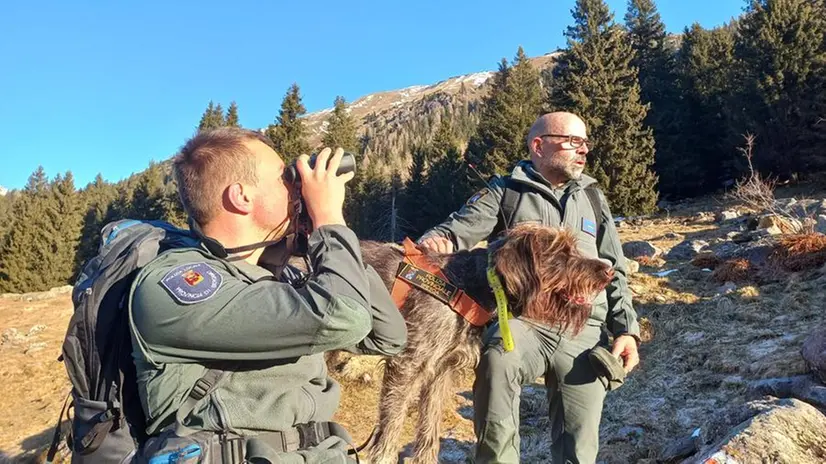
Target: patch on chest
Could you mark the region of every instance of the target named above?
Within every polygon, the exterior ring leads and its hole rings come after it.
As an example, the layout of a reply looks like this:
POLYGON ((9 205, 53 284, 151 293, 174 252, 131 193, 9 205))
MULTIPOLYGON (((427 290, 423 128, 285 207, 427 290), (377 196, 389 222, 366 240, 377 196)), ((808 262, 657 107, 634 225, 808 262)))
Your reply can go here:
POLYGON ((595 222, 584 217, 582 219, 581 230, 586 233, 594 237, 596 237, 597 230, 595 222))
POLYGON ((212 266, 204 262, 190 263, 178 266, 168 272, 160 282, 163 287, 181 304, 193 304, 208 300, 215 294, 222 284, 223 276, 212 266))

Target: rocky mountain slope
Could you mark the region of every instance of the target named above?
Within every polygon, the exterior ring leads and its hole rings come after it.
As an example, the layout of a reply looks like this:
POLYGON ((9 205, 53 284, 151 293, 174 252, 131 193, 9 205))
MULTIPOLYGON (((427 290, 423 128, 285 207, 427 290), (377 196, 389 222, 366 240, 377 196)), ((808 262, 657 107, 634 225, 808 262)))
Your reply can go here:
MULTIPOLYGON (((351 102, 348 109, 359 124, 359 133, 363 138, 366 154, 388 160, 407 156, 411 147, 429 140, 438 126, 442 112, 454 117, 454 127, 458 130, 460 137, 469 138, 478 121, 478 106, 489 87, 488 82, 496 70, 491 70, 452 77, 430 85, 418 85, 402 89, 369 94, 351 102)), ((310 146, 318 147, 326 129, 326 121, 332 108, 307 114, 304 118, 308 130, 310 146)), ((531 63, 539 70, 549 69, 561 53, 556 52, 532 58, 531 63)))

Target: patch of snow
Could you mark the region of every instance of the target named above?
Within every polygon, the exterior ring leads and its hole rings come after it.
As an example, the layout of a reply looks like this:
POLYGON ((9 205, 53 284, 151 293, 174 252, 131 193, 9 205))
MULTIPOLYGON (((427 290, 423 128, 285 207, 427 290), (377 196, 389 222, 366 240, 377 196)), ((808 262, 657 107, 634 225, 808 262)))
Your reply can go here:
POLYGON ((679 271, 676 269, 670 269, 672 270, 667 270, 654 273, 652 275, 659 277, 664 277, 670 275, 671 273, 679 271))
POLYGON ((5 196, 7 194, 8 190, 8 189, 2 186, 0 186, 0 196, 5 196))
POLYGON ((410 98, 414 94, 418 93, 427 88, 429 86, 421 85, 412 86, 401 90, 398 94, 403 98, 410 98))
POLYGON ((349 106, 349 108, 359 108, 365 105, 370 101, 373 99, 374 95, 371 94, 358 100, 349 106))
POLYGON ((482 72, 470 74, 463 77, 459 82, 470 82, 476 87, 478 87, 485 83, 485 82, 495 74, 491 71, 486 72, 482 72))

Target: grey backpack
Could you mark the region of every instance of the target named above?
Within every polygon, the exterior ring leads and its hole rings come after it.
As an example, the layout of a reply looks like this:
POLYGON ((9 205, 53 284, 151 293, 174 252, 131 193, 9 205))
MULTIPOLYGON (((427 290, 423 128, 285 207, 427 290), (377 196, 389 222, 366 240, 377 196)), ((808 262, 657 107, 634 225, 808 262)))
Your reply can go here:
POLYGON ((128 321, 127 300, 131 284, 138 271, 163 251, 173 248, 198 246, 199 241, 187 231, 162 221, 120 220, 106 225, 102 231, 98 254, 85 265, 74 286, 72 296, 74 312, 68 326, 59 360, 64 363, 72 388, 61 412, 46 462, 53 462, 63 434, 71 451, 73 463, 128 463, 147 439, 145 432, 146 422, 137 389, 128 321), (63 426, 63 418, 71 408, 75 411, 67 426, 63 426))

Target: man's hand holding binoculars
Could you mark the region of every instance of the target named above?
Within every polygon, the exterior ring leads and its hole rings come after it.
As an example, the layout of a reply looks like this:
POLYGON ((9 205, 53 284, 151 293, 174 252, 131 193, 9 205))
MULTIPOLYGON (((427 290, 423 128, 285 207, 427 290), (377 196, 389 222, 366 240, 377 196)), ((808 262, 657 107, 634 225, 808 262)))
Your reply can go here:
POLYGON ((355 173, 351 170, 340 175, 336 175, 345 152, 342 148, 337 148, 331 158, 332 149, 326 148, 318 154, 313 167, 310 167, 310 157, 302 154, 296 161, 296 168, 301 179, 301 194, 305 202, 308 214, 312 221, 314 229, 325 225, 346 225, 343 214, 343 206, 345 195, 345 184, 353 178, 355 173))

